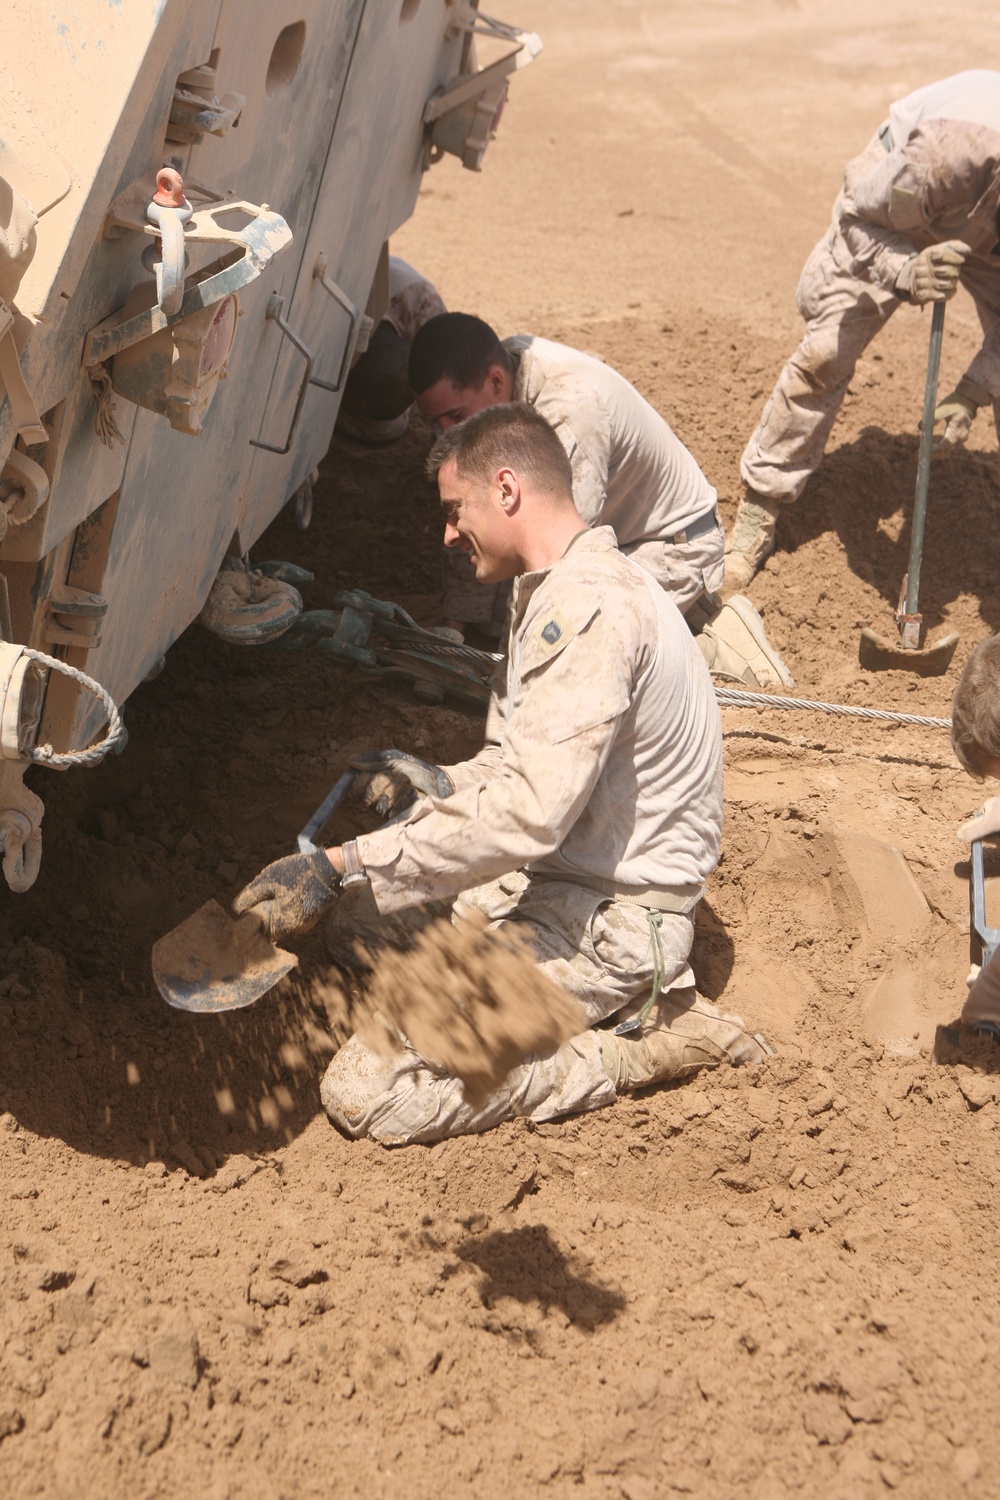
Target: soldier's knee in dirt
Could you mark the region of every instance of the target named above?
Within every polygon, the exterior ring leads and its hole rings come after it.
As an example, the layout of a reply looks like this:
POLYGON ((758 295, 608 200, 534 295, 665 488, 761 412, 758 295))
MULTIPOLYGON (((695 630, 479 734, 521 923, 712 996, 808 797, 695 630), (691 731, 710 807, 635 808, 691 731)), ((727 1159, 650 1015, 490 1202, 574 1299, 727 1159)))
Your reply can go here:
POLYGON ((385 1111, 399 1077, 399 1060, 376 1053, 354 1034, 335 1055, 328 1066, 320 1085, 321 1102, 330 1119, 352 1137, 378 1136, 377 1123, 385 1111))

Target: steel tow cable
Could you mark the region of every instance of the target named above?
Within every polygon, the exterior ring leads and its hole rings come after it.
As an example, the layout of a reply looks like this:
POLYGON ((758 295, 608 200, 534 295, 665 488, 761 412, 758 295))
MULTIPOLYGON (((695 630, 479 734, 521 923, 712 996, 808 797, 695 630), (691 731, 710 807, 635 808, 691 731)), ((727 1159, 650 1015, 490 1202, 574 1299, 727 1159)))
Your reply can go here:
POLYGON ((716 686, 715 693, 720 705, 738 707, 770 707, 788 710, 811 711, 866 720, 940 729, 951 729, 951 718, 942 718, 878 709, 768 694, 716 686))

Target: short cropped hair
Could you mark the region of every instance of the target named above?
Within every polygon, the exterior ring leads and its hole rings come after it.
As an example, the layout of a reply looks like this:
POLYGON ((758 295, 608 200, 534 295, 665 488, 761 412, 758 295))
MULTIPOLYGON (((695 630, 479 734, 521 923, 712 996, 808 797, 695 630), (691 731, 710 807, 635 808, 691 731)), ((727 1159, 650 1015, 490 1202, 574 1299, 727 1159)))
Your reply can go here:
POLYGON ((979 643, 973 650, 962 672, 953 700, 951 740, 955 754, 966 771, 980 779, 991 773, 991 768, 1000 762, 1000 635, 995 635, 979 643))
POLYGON ((573 479, 570 461, 554 429, 533 407, 522 403, 488 406, 450 429, 436 440, 427 461, 427 473, 433 480, 444 463, 454 460, 460 476, 487 485, 500 468, 507 467, 528 480, 540 491, 555 498, 572 500, 573 479))
POLYGON ((409 361, 409 383, 418 397, 446 377, 458 391, 482 387, 492 366, 498 365, 510 374, 513 368, 510 356, 489 324, 475 316, 457 312, 449 312, 433 317, 417 331, 411 347, 409 361))

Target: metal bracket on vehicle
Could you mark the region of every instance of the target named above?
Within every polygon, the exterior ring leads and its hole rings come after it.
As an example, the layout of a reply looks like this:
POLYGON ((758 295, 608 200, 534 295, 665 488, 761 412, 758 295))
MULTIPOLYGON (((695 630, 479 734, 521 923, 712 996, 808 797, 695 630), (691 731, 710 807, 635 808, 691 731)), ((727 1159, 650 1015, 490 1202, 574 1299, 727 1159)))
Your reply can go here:
POLYGON ((310 383, 335 394, 341 390, 347 374, 355 340, 355 335, 360 317, 360 310, 334 281, 327 275, 328 265, 324 253, 319 254, 313 272, 313 276, 330 296, 348 315, 350 321, 339 371, 335 382, 328 382, 314 376, 310 377, 310 383))
POLYGON ((430 166, 449 152, 459 157, 467 169, 480 171, 483 154, 498 125, 506 99, 508 78, 513 72, 531 63, 542 51, 542 42, 536 33, 525 31, 482 14, 472 4, 460 4, 444 29, 446 38, 465 32, 468 38, 462 66, 464 70, 470 61, 472 39, 476 34, 514 43, 514 50, 486 67, 473 72, 464 71, 432 95, 425 108, 423 119, 426 134, 424 166, 430 166))
POLYGON ((215 92, 218 79, 217 71, 207 63, 181 73, 176 82, 166 135, 167 141, 176 144, 199 143, 206 133, 222 137, 237 123, 245 106, 245 96, 238 93, 228 93, 219 98, 215 92))
POLYGON ((0 542, 9 527, 25 524, 47 500, 49 492, 49 478, 42 466, 18 449, 11 449, 0 473, 0 542))
POLYGON ((45 601, 46 613, 42 633, 45 642, 89 650, 101 643, 100 623, 107 614, 108 602, 103 596, 62 583, 53 586, 45 601))
MULTIPOLYGON (((184 242, 217 243, 244 250, 242 257, 233 263, 228 252, 198 274, 192 284, 187 284, 178 312, 169 314, 157 305, 144 309, 125 319, 121 310, 107 318, 87 335, 83 362, 85 369, 101 363, 123 350, 207 308, 255 280, 281 250, 292 241, 292 232, 284 219, 264 206, 243 201, 216 203, 194 211, 184 229, 184 242), (227 229, 217 221, 225 215, 237 212, 252 219, 240 229, 227 229)), ((109 222, 156 237, 160 228, 135 217, 126 218, 124 207, 116 213, 114 206, 109 222)))
POLYGON ((250 439, 250 445, 282 455, 287 454, 290 450, 310 381, 313 362, 312 353, 283 317, 281 313, 285 300, 277 294, 271 294, 265 314, 266 319, 275 321, 282 333, 305 358, 305 370, 298 394, 286 440, 282 447, 256 439, 250 439))
POLYGON ((27 764, 0 761, 0 853, 4 878, 12 892, 19 894, 28 891, 39 873, 42 851, 41 823, 45 807, 41 799, 22 784, 27 764))

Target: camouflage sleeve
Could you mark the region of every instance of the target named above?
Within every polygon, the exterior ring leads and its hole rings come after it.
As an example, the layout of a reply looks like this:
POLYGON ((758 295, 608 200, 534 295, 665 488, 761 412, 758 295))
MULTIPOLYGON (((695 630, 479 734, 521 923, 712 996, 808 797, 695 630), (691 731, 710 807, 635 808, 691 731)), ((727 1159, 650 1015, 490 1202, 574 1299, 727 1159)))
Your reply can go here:
MULTIPOLYGON (((934 234, 931 225, 968 220, 952 237, 970 241, 974 250, 983 248, 981 229, 969 217, 992 181, 996 136, 991 130, 967 122, 943 119, 926 121, 915 129, 904 144, 886 153, 877 140, 846 171, 839 226, 853 257, 855 273, 891 291, 901 268, 915 251, 914 235, 923 243, 948 236, 934 234)), ((990 228, 991 245, 996 233, 990 228)))
POLYGON ((390 299, 384 318, 406 341, 411 343, 419 330, 432 318, 448 311, 436 288, 428 281, 422 279, 411 282, 390 299))
POLYGON ((506 713, 506 681, 507 663, 506 658, 496 666, 491 683, 492 692, 485 725, 484 746, 471 760, 443 767, 457 790, 467 786, 480 785, 498 773, 502 765, 502 745, 506 713))
POLYGON ((446 801, 427 797, 408 821, 360 838, 357 843, 380 911, 385 912, 452 896, 466 888, 530 864, 557 850, 586 805, 604 767, 631 699, 635 642, 628 638, 628 611, 601 612, 595 604, 584 624, 563 621, 555 640, 549 621, 523 643, 519 700, 507 706, 502 752, 488 780, 460 788, 446 801))
POLYGON ((906 234, 906 227, 915 229, 920 221, 917 200, 919 173, 902 148, 886 153, 877 139, 864 154, 850 163, 845 170, 844 185, 837 206, 837 225, 850 253, 852 275, 891 291, 902 268, 915 252, 915 247, 906 234), (891 216, 894 200, 896 208, 898 222, 891 216))

